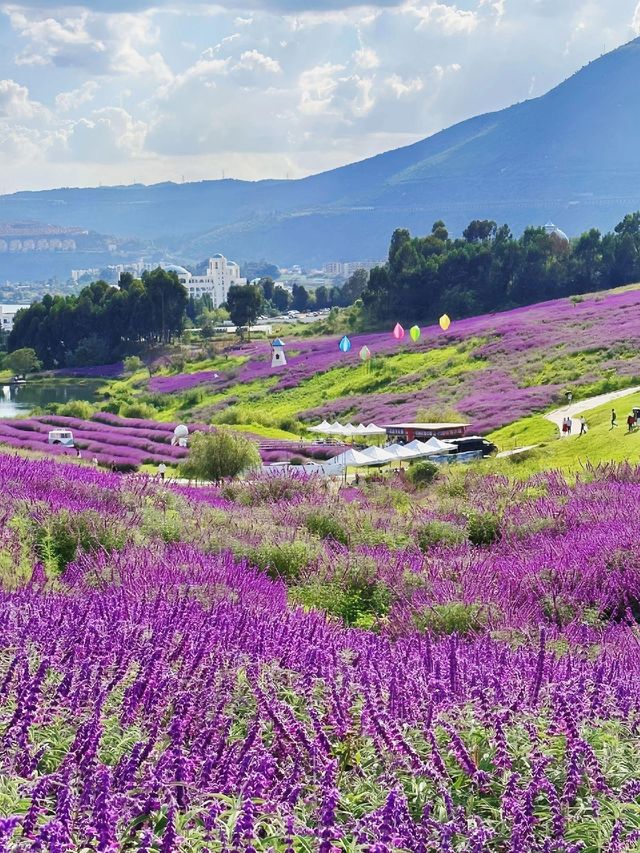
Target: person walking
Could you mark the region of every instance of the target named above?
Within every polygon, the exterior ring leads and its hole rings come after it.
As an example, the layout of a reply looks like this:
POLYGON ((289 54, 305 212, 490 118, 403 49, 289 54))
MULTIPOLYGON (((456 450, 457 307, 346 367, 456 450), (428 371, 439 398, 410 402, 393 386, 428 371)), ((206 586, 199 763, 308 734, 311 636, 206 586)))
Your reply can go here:
POLYGON ((93 467, 98 467, 98 460, 96 456, 95 455, 92 459, 92 464, 95 466, 93 467))
POLYGON ((166 466, 164 463, 160 463, 158 467, 158 471, 161 481, 165 481, 166 470, 166 466))
POLYGON ((567 434, 570 438, 572 431, 572 421, 571 417, 567 417, 567 434))
POLYGON ((612 409, 611 412, 611 424, 610 429, 612 429, 617 426, 617 418, 616 413, 614 409, 612 409))
POLYGON ((582 415, 579 420, 580 424, 580 431, 579 436, 581 436, 587 433, 587 428, 588 430, 586 419, 582 415))
POLYGON ((635 424, 636 422, 635 417, 632 412, 628 415, 627 419, 628 431, 630 433, 634 430, 635 424))

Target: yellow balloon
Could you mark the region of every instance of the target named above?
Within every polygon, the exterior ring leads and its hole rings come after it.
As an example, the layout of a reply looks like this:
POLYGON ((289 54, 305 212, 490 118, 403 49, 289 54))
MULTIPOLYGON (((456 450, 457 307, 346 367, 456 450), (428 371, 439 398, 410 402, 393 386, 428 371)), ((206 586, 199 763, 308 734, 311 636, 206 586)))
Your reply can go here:
POLYGON ((451 325, 451 321, 448 315, 445 314, 439 318, 439 324, 443 331, 447 331, 451 325))

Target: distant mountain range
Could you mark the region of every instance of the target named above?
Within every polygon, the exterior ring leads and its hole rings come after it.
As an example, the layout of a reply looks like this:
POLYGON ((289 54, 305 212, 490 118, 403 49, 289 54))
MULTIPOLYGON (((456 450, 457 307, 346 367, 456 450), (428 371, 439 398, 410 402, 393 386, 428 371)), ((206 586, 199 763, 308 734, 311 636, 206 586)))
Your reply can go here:
POLYGON ((395 227, 407 227, 416 233, 427 233, 435 219, 443 218, 451 231, 458 234, 472 218, 488 218, 507 223, 515 230, 552 220, 571 236, 594 225, 608 231, 627 212, 640 208, 640 43, 638 39, 594 61, 547 94, 500 111, 472 118, 412 145, 347 166, 300 180, 247 182, 231 180, 90 189, 65 189, 0 196, 0 221, 28 219, 150 241, 158 249, 189 263, 219 251, 238 260, 266 258, 280 264, 314 264, 332 260, 351 260, 384 256, 395 227))

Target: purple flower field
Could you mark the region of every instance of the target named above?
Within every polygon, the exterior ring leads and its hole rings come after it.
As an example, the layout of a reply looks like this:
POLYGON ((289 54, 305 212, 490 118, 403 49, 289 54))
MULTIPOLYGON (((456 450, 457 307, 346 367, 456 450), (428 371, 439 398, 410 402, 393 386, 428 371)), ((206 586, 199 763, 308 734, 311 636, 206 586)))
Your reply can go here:
MULTIPOLYGON (((419 372, 365 393, 353 392, 297 413, 306 420, 331 419, 345 415, 356 422, 414 420, 418 409, 442 406, 455 408, 471 420, 477 429, 489 431, 559 402, 566 388, 590 385, 606 380, 608 371, 631 382, 640 376, 640 352, 637 345, 637 318, 640 307, 640 289, 569 300, 564 299, 454 322, 446 334, 437 326, 424 328, 419 343, 397 342, 391 332, 351 335, 352 349, 347 355, 338 350, 339 336, 315 339, 291 339, 287 353, 288 366, 276 375, 271 367, 269 346, 264 342, 251 342, 237 352, 248 360, 228 373, 221 369, 215 379, 212 370, 151 379, 149 390, 165 393, 177 393, 200 386, 209 391, 233 393, 234 386, 262 379, 277 380, 265 393, 277 400, 277 392, 295 388, 316 375, 344 365, 360 366, 359 349, 366 344, 374 357, 400 352, 427 352, 436 347, 473 345, 465 357, 477 363, 475 370, 449 376, 446 369, 432 380, 424 380, 419 372), (414 380, 418 387, 408 393, 402 386, 414 380), (537 375, 550 365, 552 369, 537 380, 537 375), (583 355, 591 356, 583 364, 578 358, 583 355)), ((397 318, 408 328, 414 318, 397 318)))
POLYGON ((80 466, 0 455, 2 614, 0 625, 1 849, 9 851, 208 851, 258 853, 411 853, 423 851, 632 851, 640 841, 640 773, 637 756, 640 685, 637 620, 640 616, 640 522, 631 508, 640 501, 640 469, 611 467, 590 471, 573 486, 551 473, 520 484, 463 472, 426 493, 413 492, 402 478, 335 493, 305 477, 230 484, 222 490, 163 486, 146 477, 109 474, 80 466), (412 512, 395 509, 401 494, 410 493, 412 512))

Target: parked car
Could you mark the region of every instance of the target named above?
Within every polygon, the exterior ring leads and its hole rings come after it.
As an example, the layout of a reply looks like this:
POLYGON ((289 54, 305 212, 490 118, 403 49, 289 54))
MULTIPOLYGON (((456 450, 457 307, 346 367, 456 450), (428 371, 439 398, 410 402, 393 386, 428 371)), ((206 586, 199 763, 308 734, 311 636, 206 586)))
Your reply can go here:
POLYGON ((55 445, 62 445, 68 447, 74 447, 74 438, 71 430, 58 428, 50 430, 48 434, 48 443, 55 445))
POLYGON ((447 439, 448 443, 456 445, 457 449, 454 453, 464 453, 474 451, 481 451, 484 458, 498 451, 496 445, 481 436, 466 436, 462 438, 447 439))

